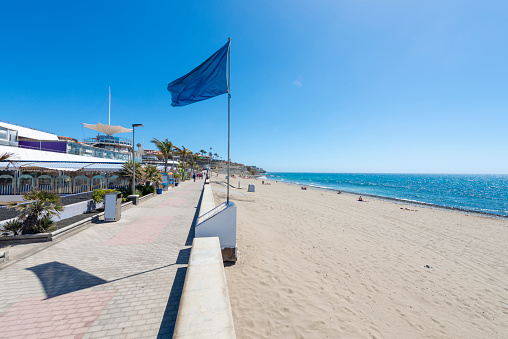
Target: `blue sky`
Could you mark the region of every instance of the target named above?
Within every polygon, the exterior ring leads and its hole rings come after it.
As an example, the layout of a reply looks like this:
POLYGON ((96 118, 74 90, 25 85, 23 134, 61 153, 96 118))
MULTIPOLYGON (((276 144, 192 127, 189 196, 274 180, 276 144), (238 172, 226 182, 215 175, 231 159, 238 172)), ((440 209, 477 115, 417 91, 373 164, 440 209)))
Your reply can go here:
POLYGON ((147 149, 152 138, 167 138, 194 151, 211 148, 223 158, 227 157, 227 99, 225 95, 184 107, 171 108, 167 83, 185 74, 206 59, 231 38, 231 127, 231 160, 260 166, 270 171, 436 173, 508 173, 508 66, 508 1, 298 1, 154 1, 143 3, 131 1, 5 1, 0 4, 0 119, 80 139, 94 136, 95 132, 83 128, 80 123, 107 123, 108 85, 112 88, 112 124, 143 123, 145 127, 136 130, 136 141, 144 141, 147 149))

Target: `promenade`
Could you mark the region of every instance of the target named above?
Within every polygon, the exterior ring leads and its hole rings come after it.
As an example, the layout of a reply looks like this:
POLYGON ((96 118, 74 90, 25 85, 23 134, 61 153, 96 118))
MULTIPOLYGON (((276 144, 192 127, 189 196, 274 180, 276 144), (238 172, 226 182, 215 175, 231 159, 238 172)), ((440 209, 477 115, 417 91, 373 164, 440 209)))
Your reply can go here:
POLYGON ((100 222, 29 257, 0 270, 0 338, 171 338, 177 314, 194 232, 193 226, 204 180, 186 182, 123 212, 119 222, 100 222))

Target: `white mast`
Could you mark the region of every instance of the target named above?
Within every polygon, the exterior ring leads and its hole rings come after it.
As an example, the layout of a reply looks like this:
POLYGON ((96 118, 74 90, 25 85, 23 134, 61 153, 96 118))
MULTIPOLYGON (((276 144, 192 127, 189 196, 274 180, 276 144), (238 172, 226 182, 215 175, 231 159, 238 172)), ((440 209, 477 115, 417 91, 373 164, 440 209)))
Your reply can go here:
POLYGON ((108 123, 110 126, 111 122, 110 124, 110 119, 111 103, 111 94, 110 85, 109 87, 109 118, 108 123))

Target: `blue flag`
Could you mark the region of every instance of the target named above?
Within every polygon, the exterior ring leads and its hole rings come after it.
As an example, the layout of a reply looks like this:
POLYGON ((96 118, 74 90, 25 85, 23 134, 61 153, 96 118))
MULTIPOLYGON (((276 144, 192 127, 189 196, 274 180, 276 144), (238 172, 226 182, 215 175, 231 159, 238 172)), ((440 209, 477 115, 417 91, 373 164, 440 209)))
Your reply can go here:
POLYGON ((183 106, 211 98, 228 92, 227 76, 226 71, 228 53, 230 41, 226 44, 200 65, 187 74, 169 83, 167 89, 171 92, 172 100, 171 106, 183 106))

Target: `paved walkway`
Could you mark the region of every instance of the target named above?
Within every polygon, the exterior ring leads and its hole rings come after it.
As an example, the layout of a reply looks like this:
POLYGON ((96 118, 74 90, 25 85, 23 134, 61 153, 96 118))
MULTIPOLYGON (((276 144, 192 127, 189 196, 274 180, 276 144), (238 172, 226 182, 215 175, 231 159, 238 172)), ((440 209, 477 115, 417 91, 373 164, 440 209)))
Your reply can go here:
POLYGON ((192 227, 196 216, 203 180, 186 182, 137 206, 122 212, 122 219, 117 222, 95 224, 79 233, 19 262, 0 270, 0 338, 171 338, 177 313, 194 232, 192 227))

